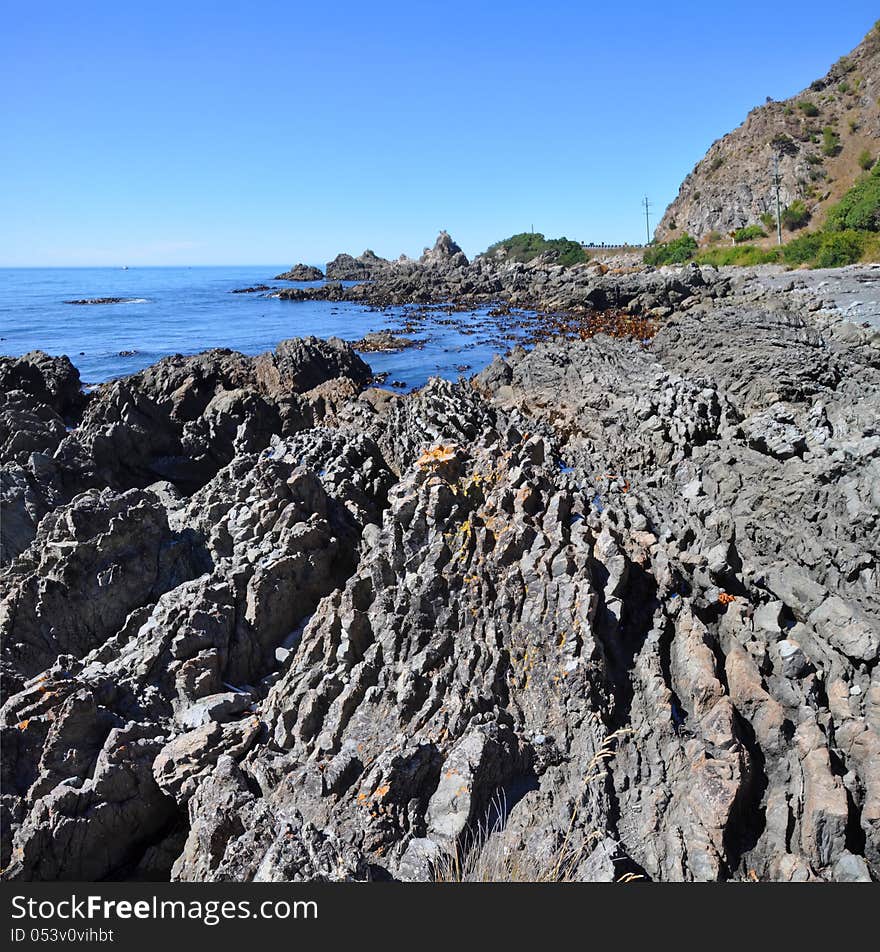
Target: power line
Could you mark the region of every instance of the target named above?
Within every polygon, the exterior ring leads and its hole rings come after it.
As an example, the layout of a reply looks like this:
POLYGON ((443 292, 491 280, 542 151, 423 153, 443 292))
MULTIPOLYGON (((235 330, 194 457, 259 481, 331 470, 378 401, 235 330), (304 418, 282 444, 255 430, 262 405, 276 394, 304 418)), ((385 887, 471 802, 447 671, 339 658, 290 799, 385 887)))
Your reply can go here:
POLYGON ((651 205, 647 196, 645 196, 643 200, 643 205, 645 210, 646 228, 647 243, 650 244, 651 240, 650 221, 649 212, 651 205))
POLYGON ((774 151, 774 179, 776 210, 777 236, 778 244, 782 246, 782 231, 781 214, 780 191, 779 162, 779 155, 778 151, 774 151))

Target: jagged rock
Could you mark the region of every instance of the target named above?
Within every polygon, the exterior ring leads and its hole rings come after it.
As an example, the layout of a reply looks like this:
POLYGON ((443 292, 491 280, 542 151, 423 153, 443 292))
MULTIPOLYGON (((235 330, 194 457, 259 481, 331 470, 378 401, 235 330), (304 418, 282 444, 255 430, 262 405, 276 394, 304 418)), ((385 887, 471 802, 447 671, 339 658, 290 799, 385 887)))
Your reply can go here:
POLYGON ((0 459, 4 464, 12 462, 25 466, 34 452, 50 458, 67 434, 63 419, 46 403, 42 402, 20 390, 14 390, 4 394, 0 414, 0 459))
POLYGON ((810 616, 810 621, 824 639, 848 657, 857 661, 874 662, 880 653, 880 628, 857 616, 852 607, 838 596, 830 596, 810 616))
POLYGON ((784 639, 777 644, 781 665, 781 672, 785 678, 799 678, 807 668, 808 661, 801 648, 794 640, 784 639))
POLYGON ((135 855, 138 847, 144 845, 166 826, 173 815, 173 801, 163 795, 153 780, 150 766, 161 741, 148 725, 132 723, 111 730, 98 756, 92 776, 84 781, 70 780, 59 784, 49 793, 37 799, 12 842, 11 863, 4 873, 7 878, 27 880, 98 880, 112 875, 135 855))
POLYGON ((777 403, 764 412, 750 416, 742 424, 743 432, 750 445, 763 452, 780 459, 785 459, 802 454, 806 449, 806 438, 799 428, 794 425, 792 415, 783 404, 777 403))
MULTIPOLYGON (((343 387, 347 396, 355 395, 371 378, 370 369, 346 342, 335 338, 325 341, 312 337, 282 341, 274 351, 252 358, 227 350, 215 350, 191 357, 171 356, 130 377, 105 386, 94 394, 80 425, 60 442, 50 463, 51 475, 68 497, 88 487, 108 485, 120 489, 134 485, 144 487, 158 480, 169 481, 187 493, 201 487, 236 455, 263 449, 274 434, 291 433, 312 426, 331 410, 320 388, 343 387)), ((22 442, 46 441, 44 424, 39 436, 19 437, 22 442)))
POLYGON ((375 253, 368 249, 361 255, 355 258, 347 254, 340 254, 332 261, 327 263, 325 273, 328 281, 365 281, 373 279, 381 274, 390 266, 390 262, 375 255, 375 253))
POLYGON ((208 774, 219 757, 223 755, 239 759, 245 755, 256 739, 260 723, 255 719, 223 724, 211 721, 174 739, 164 746, 153 761, 153 773, 157 783, 162 790, 180 802, 186 802, 197 788, 201 779, 208 774))
POLYGON ((431 267, 460 267, 468 265, 468 260, 460 248, 445 230, 440 232, 432 249, 426 248, 419 260, 419 265, 431 267))
POLYGON ((367 880, 368 876, 366 863, 356 849, 318 830, 295 813, 276 815, 269 811, 264 800, 255 796, 246 779, 231 757, 224 755, 219 758, 215 771, 199 788, 189 807, 192 820, 190 832, 182 854, 175 863, 172 878, 182 881, 306 881, 330 882, 367 880))
POLYGON ((419 345, 419 341, 405 337, 390 330, 385 330, 373 332, 367 334, 353 345, 357 350, 364 353, 377 352, 394 352, 419 345))
POLYGON ((0 606, 0 629, 3 633, 2 666, 7 691, 14 690, 25 680, 50 667, 58 655, 82 657, 117 632, 131 611, 155 601, 162 593, 199 574, 204 563, 189 533, 175 534, 169 529, 166 514, 152 494, 133 489, 118 496, 110 490, 92 490, 45 517, 30 548, 4 574, 5 595, 0 606))
POLYGON ((306 392, 332 379, 344 377, 364 386, 372 377, 369 366, 355 353, 351 346, 338 338, 323 340, 313 337, 284 340, 274 350, 255 359, 256 379, 262 390, 267 393, 306 392))
POLYGON ((15 390, 20 390, 48 406, 64 419, 74 419, 86 404, 86 398, 81 389, 79 373, 67 356, 54 357, 38 350, 27 353, 19 358, 0 357, 0 392, 5 393, 15 390))
POLYGON ((309 282, 323 280, 324 274, 321 269, 316 267, 300 263, 295 265, 288 271, 276 276, 274 280, 303 281, 309 282))
POLYGON ((0 467, 0 505, 2 512, 0 523, 0 565, 5 565, 27 549, 34 539, 39 521, 51 508, 50 493, 34 476, 28 469, 18 464, 10 462, 0 467))

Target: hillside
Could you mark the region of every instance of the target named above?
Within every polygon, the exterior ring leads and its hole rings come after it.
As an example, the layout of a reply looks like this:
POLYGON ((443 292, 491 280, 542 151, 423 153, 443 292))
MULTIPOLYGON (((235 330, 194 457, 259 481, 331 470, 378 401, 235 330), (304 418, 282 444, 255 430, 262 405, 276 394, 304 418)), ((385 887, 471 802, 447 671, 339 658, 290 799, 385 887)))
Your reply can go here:
POLYGON ((736 229, 761 223, 762 215, 776 215, 772 168, 774 152, 779 154, 782 208, 802 201, 809 213, 809 229, 822 224, 828 207, 838 201, 863 172, 866 163, 880 155, 880 22, 852 52, 838 60, 825 76, 788 100, 767 102, 751 111, 743 124, 711 145, 707 153, 685 179, 654 233, 660 242, 687 233, 702 241, 714 235, 725 236, 736 229))

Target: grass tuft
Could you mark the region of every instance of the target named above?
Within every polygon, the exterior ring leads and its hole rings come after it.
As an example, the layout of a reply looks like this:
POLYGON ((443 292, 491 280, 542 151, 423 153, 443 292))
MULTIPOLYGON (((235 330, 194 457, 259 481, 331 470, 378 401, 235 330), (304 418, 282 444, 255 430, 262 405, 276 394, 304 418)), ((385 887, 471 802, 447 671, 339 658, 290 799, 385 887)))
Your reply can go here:
MULTIPOLYGON (((579 826, 580 804, 574 808, 565 835, 560 836, 549 851, 511 850, 499 835, 505 827, 509 813, 505 795, 501 791, 493 799, 481 820, 436 861, 434 867, 434 883, 508 882, 579 882, 579 868, 603 835, 599 830, 582 833, 579 826)), ((616 754, 620 741, 633 731, 629 729, 620 729, 606 736, 589 763, 583 782, 585 790, 607 778, 607 766, 616 754)), ((627 874, 618 881, 629 882, 638 877, 633 874, 627 874)))

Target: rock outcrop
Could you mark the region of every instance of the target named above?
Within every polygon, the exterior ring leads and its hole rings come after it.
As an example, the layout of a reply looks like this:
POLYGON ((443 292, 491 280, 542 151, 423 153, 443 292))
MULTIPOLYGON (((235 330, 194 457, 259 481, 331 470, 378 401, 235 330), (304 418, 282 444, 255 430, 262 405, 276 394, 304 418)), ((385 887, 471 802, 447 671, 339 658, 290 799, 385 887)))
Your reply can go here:
POLYGON ((321 269, 313 266, 300 263, 295 265, 288 271, 275 276, 275 280, 302 281, 308 282, 323 280, 324 274, 321 269))
POLYGON ((419 265, 433 267, 437 266, 445 268, 452 267, 467 266, 468 260, 460 247, 445 230, 440 232, 433 248, 425 248, 423 254, 419 260, 419 265))
POLYGON ((433 248, 427 249, 418 262, 407 258, 373 267, 345 265, 340 271, 328 265, 328 283, 312 288, 284 288, 273 292, 271 296, 290 301, 322 300, 359 302, 379 308, 407 304, 447 304, 459 309, 498 305, 569 314, 619 309, 634 314, 665 316, 675 307, 690 306, 701 300, 713 300, 728 293, 730 280, 715 269, 692 266, 673 271, 645 269, 614 273, 598 262, 568 267, 537 259, 526 264, 479 256, 471 263, 447 233, 442 231, 433 248), (353 286, 343 286, 342 280, 357 281, 353 286))
POLYGON ((344 253, 340 254, 326 265, 326 280, 331 281, 361 281, 370 280, 383 274, 390 266, 391 262, 377 256, 372 250, 368 249, 356 258, 344 253))

